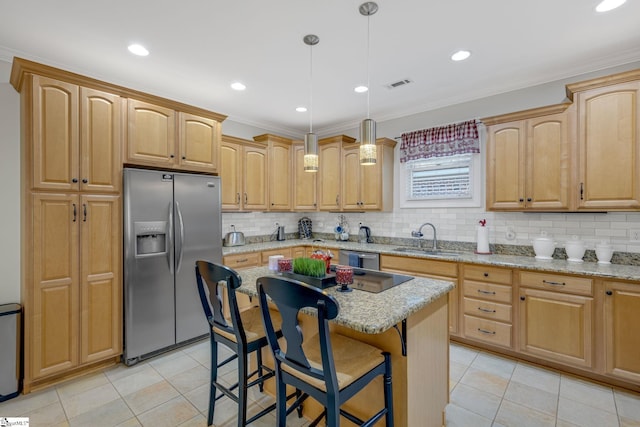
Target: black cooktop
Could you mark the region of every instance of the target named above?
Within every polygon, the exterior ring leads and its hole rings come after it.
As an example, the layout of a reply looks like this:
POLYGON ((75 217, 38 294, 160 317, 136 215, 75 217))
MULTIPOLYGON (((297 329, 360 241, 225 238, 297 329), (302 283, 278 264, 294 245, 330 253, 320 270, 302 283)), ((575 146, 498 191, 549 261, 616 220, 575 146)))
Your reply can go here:
MULTIPOLYGON (((411 276, 359 268, 354 267, 354 281, 351 286, 352 288, 373 293, 378 293, 413 279, 413 277, 411 276)), ((332 266, 332 271, 335 271, 335 266, 332 266)))

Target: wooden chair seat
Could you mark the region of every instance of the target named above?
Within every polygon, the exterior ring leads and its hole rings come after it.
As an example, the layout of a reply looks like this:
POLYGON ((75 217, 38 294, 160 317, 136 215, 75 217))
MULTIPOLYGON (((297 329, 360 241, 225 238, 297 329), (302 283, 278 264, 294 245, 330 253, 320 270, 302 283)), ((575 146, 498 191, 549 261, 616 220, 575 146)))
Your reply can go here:
MULTIPOLYGON (((343 389, 378 365, 383 364, 385 359, 380 349, 359 341, 337 334, 330 334, 333 351, 333 355, 339 391, 343 389)), ((322 369, 322 359, 320 341, 316 334, 303 344, 303 349, 311 366, 320 370, 322 369)), ((282 366, 283 370, 295 376, 321 390, 326 392, 326 386, 323 380, 314 378, 284 364, 282 366)))
MULTIPOLYGON (((261 315, 260 308, 256 306, 240 312, 240 316, 246 338, 248 344, 266 338, 261 315)), ((231 341, 236 342, 236 336, 215 326, 212 327, 214 332, 225 337, 231 341)), ((280 330, 282 321, 279 313, 275 310, 270 310, 276 330, 280 330)))

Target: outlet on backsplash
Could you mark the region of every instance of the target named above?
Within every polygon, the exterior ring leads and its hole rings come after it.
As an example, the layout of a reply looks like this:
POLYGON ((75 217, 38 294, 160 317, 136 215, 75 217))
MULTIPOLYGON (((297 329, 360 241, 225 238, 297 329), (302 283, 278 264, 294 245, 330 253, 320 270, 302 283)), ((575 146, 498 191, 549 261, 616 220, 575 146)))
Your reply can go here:
POLYGON ((640 243, 640 229, 630 229, 629 232, 629 242, 638 243, 640 243))

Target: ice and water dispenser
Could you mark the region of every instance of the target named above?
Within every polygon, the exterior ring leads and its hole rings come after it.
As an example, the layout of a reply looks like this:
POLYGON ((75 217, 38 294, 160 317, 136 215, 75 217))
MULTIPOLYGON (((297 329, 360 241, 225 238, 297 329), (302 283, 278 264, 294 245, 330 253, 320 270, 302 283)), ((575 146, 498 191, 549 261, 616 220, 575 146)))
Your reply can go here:
POLYGON ((159 254, 163 254, 167 252, 167 241, 166 237, 167 231, 167 221, 146 221, 144 222, 134 222, 134 231, 136 239, 136 256, 141 256, 159 254))

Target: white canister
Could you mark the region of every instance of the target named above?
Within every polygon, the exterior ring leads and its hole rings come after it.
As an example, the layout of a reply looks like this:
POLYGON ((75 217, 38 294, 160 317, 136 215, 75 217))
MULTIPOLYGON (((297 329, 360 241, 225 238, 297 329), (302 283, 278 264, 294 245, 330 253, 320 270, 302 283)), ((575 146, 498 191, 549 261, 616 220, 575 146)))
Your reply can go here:
POLYGON ((602 243, 597 244, 595 250, 599 265, 600 264, 611 264, 611 260, 613 253, 613 247, 609 244, 605 242, 600 242, 602 243))
POLYGON ((566 242, 565 252, 566 251, 568 257, 568 261, 573 262, 583 262, 582 257, 583 259, 586 249, 586 244, 575 235, 566 242))
POLYGON ((268 265, 268 269, 271 271, 277 271, 278 269, 278 259, 284 258, 284 256, 282 255, 272 255, 274 256, 269 256, 268 265))

